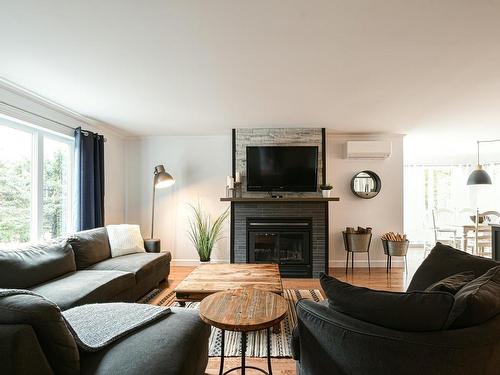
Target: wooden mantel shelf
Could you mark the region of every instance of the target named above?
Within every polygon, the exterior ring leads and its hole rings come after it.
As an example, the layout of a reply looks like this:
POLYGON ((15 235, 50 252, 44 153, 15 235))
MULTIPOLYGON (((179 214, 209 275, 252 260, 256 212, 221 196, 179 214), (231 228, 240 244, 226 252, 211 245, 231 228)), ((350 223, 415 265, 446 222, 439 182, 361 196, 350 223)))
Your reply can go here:
POLYGON ((248 202, 246 203, 259 202, 323 202, 336 201, 340 201, 340 197, 331 197, 327 198, 321 197, 285 197, 281 198, 263 197, 241 197, 239 198, 220 198, 220 201, 225 202, 236 202, 243 203, 248 202))

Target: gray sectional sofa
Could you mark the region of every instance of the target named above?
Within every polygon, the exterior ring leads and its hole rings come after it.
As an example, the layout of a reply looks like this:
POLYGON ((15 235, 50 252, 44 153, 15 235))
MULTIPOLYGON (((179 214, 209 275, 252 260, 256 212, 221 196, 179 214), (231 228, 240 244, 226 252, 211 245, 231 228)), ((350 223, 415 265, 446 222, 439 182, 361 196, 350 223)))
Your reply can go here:
POLYGON ((0 251, 0 287, 7 288, 29 289, 43 296, 56 304, 63 310, 82 304, 118 301, 132 302, 138 299, 169 276, 171 256, 169 252, 157 253, 136 253, 112 258, 106 227, 76 233, 68 238, 48 244, 33 245, 18 251, 0 251))
POLYGON ((112 258, 106 228, 99 228, 80 232, 66 239, 47 244, 30 246, 21 250, 0 250, 0 288, 30 290, 46 298, 28 295, 0 297, 0 359, 2 374, 47 374, 70 373, 93 374, 203 374, 208 361, 208 341, 211 329, 199 319, 197 312, 179 308, 172 308, 172 313, 162 319, 134 332, 99 351, 90 353, 78 349, 62 318, 61 311, 83 304, 114 302, 134 302, 167 278, 170 270, 171 253, 136 253, 112 258), (72 372, 61 370, 66 359, 70 358, 72 372))

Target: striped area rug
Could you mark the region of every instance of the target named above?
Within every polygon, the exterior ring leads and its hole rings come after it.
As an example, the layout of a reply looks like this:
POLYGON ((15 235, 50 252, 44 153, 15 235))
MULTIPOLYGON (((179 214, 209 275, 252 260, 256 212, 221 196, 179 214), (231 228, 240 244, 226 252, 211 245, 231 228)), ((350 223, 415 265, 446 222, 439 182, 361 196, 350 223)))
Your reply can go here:
MULTIPOLYGON (((283 295, 288 303, 288 313, 283 321, 282 319, 280 332, 276 333, 272 332, 271 343, 271 357, 291 357, 291 336, 293 328, 296 325, 297 319, 295 308, 295 303, 300 299, 307 299, 317 301, 324 300, 319 290, 315 289, 304 290, 294 289, 285 289, 283 295)), ((251 332, 247 334, 247 347, 246 356, 251 357, 267 357, 266 340, 266 330, 261 331, 251 332)), ((155 289, 137 302, 144 303, 148 303, 160 306, 179 306, 175 301, 175 293, 171 290, 165 290, 155 289)), ((241 334, 237 332, 226 331, 225 342, 225 356, 241 356, 241 351, 240 345, 241 339, 241 334)), ((220 356, 221 342, 221 330, 213 327, 209 342, 209 356, 214 357, 220 356)), ((198 309, 199 302, 186 303, 185 308, 198 309)))

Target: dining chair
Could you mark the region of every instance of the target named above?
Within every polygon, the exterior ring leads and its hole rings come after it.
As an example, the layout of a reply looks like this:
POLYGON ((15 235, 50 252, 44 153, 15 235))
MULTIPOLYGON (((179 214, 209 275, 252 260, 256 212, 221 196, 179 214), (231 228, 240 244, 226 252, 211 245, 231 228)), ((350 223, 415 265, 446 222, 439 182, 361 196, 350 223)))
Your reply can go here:
POLYGON ((469 230, 474 224, 473 218, 476 214, 475 210, 471 208, 463 208, 458 211, 457 216, 457 223, 462 227, 462 231, 458 233, 457 238, 461 245, 461 249, 467 252, 473 253, 475 244, 475 230, 469 230))
POLYGON ((500 213, 497 211, 486 211, 480 214, 478 209, 476 212, 475 229, 475 249, 476 255, 487 256, 491 255, 492 243, 492 235, 490 226, 485 227, 481 227, 478 218, 483 218, 485 223, 498 222, 500 219, 500 213), (489 251, 486 250, 489 249, 489 251))
POLYGON ((435 242, 440 242, 452 246, 456 248, 458 246, 457 239, 457 228, 455 224, 455 214, 452 210, 446 209, 433 209, 432 214, 434 237, 435 242))

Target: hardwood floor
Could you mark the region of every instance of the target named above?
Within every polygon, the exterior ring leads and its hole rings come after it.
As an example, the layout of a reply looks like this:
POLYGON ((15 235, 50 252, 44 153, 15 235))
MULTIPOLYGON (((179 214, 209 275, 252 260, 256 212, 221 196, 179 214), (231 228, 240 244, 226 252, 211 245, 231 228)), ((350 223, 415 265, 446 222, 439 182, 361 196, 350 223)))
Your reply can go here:
MULTIPOLYGON (((388 275, 385 268, 372 268, 370 273, 367 268, 356 268, 353 272, 349 271, 346 276, 344 268, 330 268, 329 274, 349 283, 374 289, 394 291, 401 291, 405 290, 408 283, 412 276, 417 265, 412 262, 407 273, 401 268, 394 268, 388 275)), ((289 358, 283 359, 277 358, 273 358, 272 363, 274 375, 287 375, 296 374, 295 365, 295 361, 289 358)), ((163 286, 167 288, 173 288, 189 274, 196 267, 172 266, 168 281, 163 286)), ((321 289, 318 279, 283 279, 283 287, 290 289, 321 289)), ((206 370, 206 374, 214 375, 219 373, 219 358, 211 357, 206 370)), ((267 369, 266 358, 247 358, 247 364, 265 369, 267 369)), ((240 365, 240 358, 225 358, 225 370, 240 365)), ((247 370, 248 374, 257 374, 258 372, 254 370, 247 370)), ((238 374, 241 372, 233 372, 233 374, 238 374)))

